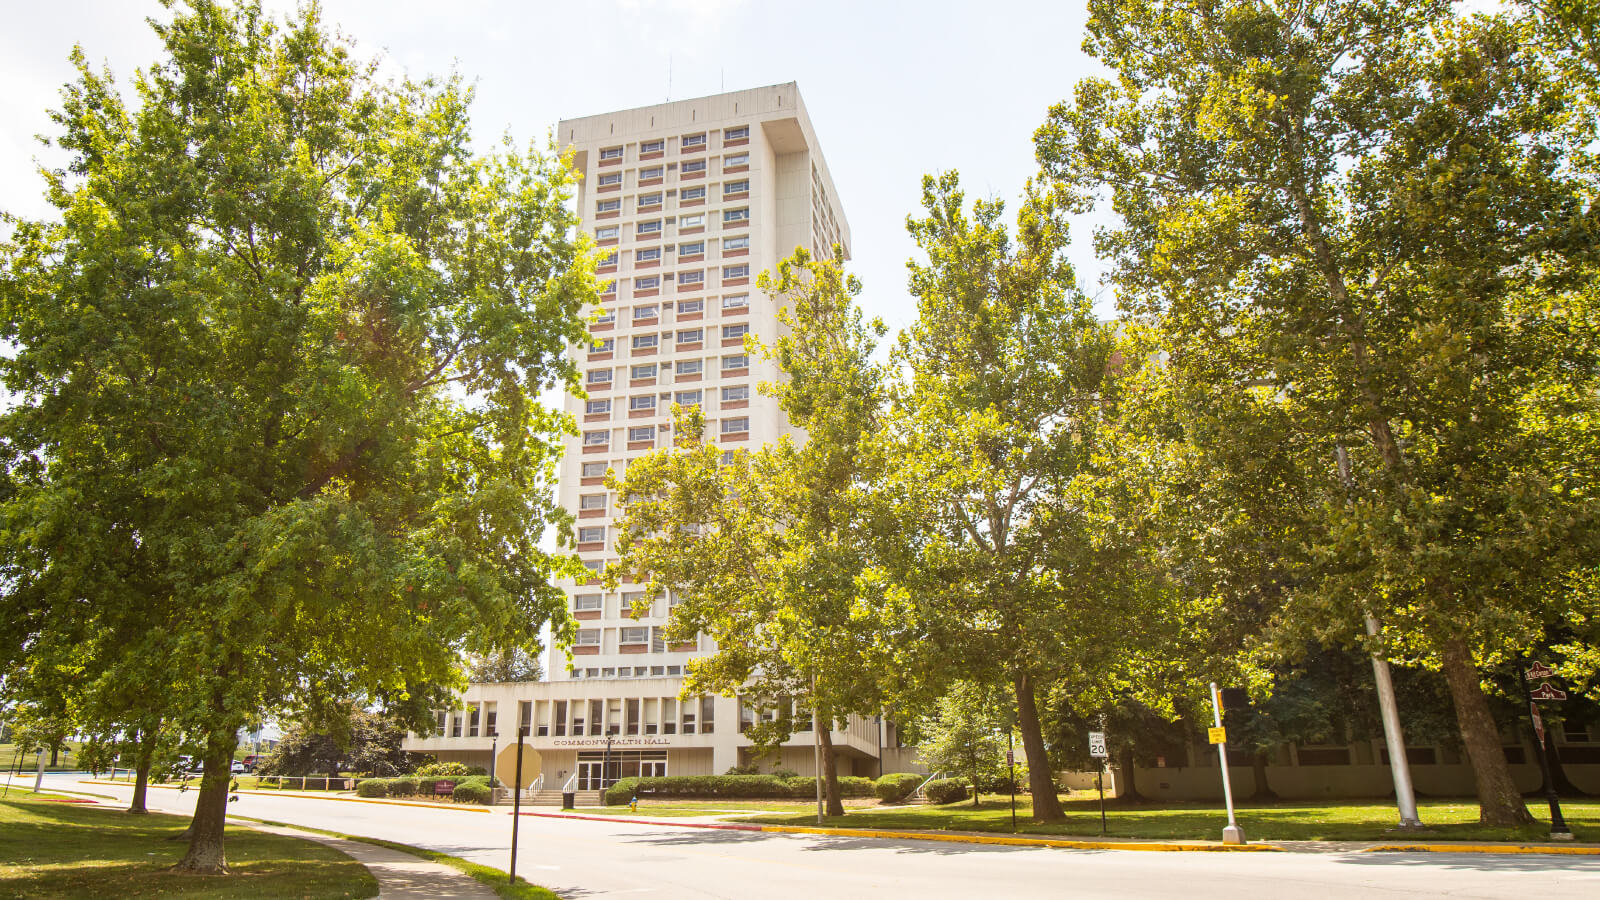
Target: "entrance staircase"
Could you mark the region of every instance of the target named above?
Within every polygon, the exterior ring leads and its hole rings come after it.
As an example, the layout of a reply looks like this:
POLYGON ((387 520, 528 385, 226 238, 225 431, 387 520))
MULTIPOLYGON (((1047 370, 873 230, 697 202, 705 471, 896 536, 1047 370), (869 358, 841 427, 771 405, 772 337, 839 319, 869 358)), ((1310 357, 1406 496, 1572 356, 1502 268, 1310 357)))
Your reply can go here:
MULTIPOLYGON (((551 807, 560 807, 562 799, 562 790, 537 790, 526 793, 521 801, 524 806, 551 807)), ((602 792, 597 790, 575 792, 575 803, 578 807, 603 805, 602 792)), ((509 795, 498 804, 507 807, 513 804, 513 799, 509 795)))

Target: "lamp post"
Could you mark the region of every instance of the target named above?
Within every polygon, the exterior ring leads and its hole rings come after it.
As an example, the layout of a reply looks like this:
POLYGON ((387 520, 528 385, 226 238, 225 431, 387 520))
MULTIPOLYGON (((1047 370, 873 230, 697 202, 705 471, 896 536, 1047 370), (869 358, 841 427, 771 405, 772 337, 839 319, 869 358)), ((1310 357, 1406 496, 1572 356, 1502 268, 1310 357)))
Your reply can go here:
POLYGON ((609 762, 612 744, 614 736, 610 731, 608 726, 606 738, 607 738, 603 759, 602 773, 600 777, 600 789, 602 793, 602 800, 604 800, 604 795, 607 785, 607 780, 609 776, 609 762))
POLYGON ((516 883, 516 876, 515 872, 517 856, 518 834, 520 818, 520 797, 522 789, 523 742, 527 734, 527 727, 519 725, 517 737, 517 757, 513 799, 513 826, 509 872, 511 885, 516 883))

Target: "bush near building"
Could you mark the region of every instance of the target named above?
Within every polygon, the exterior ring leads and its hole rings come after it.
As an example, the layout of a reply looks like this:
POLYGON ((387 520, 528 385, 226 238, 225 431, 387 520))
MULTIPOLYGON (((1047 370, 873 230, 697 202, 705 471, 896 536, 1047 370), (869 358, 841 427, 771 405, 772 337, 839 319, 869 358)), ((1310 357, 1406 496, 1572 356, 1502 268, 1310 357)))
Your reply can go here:
POLYGON ((927 776, 911 773, 889 773, 878 778, 874 784, 874 791, 878 799, 886 803, 896 803, 906 800, 927 776))
MULTIPOLYGON (((691 798, 760 799, 807 799, 815 796, 816 784, 813 777, 782 778, 772 775, 723 775, 719 776, 672 776, 622 779, 606 790, 605 801, 609 806, 626 803, 636 796, 691 798)), ((869 778, 853 776, 839 776, 838 780, 841 797, 870 797, 874 795, 874 782, 869 778)))
POLYGON ((486 775, 470 775, 459 777, 440 777, 420 778, 416 776, 365 779, 356 784, 356 794, 366 798, 395 797, 434 797, 439 782, 453 783, 451 797, 458 802, 489 803, 492 796, 490 778, 486 775))
POLYGON ((967 799, 969 795, 967 782, 960 778, 937 779, 928 783, 924 790, 929 801, 934 804, 949 804, 967 799))

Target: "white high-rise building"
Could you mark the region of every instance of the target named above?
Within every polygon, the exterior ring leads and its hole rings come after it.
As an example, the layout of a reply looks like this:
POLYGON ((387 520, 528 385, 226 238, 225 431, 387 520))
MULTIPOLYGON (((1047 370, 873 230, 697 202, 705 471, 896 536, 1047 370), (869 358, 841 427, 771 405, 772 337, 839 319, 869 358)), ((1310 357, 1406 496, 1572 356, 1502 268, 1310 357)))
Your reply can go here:
MULTIPOLYGON (((582 226, 607 254, 598 272, 608 281, 602 317, 590 328, 595 345, 575 348, 588 396, 566 400, 582 434, 570 440, 561 468, 559 501, 577 517, 578 553, 597 572, 616 558, 613 548, 617 503, 602 483, 608 467, 622 473, 630 461, 671 443, 671 405, 699 404, 707 417, 707 438, 730 452, 772 441, 791 429, 773 399, 760 394, 758 384, 778 377, 774 364, 746 356, 743 339, 748 331, 769 344, 777 334, 776 306, 755 287, 756 276, 803 246, 816 255, 849 254, 850 231, 796 84, 791 83, 561 121, 556 136, 583 177, 577 194, 582 226)), ((661 640, 673 598, 664 598, 637 620, 629 615, 642 587, 630 584, 609 592, 597 578, 567 588, 579 630, 570 668, 560 658, 545 682, 471 685, 459 710, 440 711, 436 736, 409 739, 405 748, 486 765, 490 749, 514 742, 518 723, 526 727, 548 790, 567 784, 586 791, 629 775, 717 774, 750 760, 741 728, 757 714, 732 697, 679 697, 685 661, 714 650, 708 639, 674 646, 661 640)), ((886 751, 893 771, 906 769, 892 726, 868 718, 832 734, 843 774, 876 774, 886 751)), ((781 765, 805 774, 813 773, 812 734, 803 730, 782 750, 781 765)))

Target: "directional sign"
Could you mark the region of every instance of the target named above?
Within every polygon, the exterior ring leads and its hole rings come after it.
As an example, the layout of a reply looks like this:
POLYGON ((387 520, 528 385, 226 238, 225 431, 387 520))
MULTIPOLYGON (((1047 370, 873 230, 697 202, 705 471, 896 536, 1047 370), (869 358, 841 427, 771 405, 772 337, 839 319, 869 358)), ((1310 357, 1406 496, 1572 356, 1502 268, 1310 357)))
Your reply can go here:
POLYGON ((1541 749, 1545 747, 1546 743, 1545 734, 1545 729, 1542 717, 1536 703, 1530 702, 1529 705, 1531 714, 1531 718, 1541 749))
POLYGON ((1006 754, 1006 761, 1008 766, 1014 765, 1014 751, 1008 750, 1006 754))
POLYGON ((1226 729, 1223 727, 1211 727, 1207 729, 1208 731, 1208 741, 1212 744, 1225 744, 1227 740, 1226 729))
POLYGON ((1566 692, 1557 689, 1553 687, 1547 682, 1542 682, 1538 688, 1530 692, 1529 696, 1534 700, 1557 701, 1562 701, 1568 698, 1566 692))
POLYGON ((1101 758, 1107 758, 1108 754, 1105 740, 1105 736, 1103 732, 1089 732, 1088 736, 1089 740, 1089 750, 1092 757, 1101 758))
POLYGON ((1530 681, 1537 681, 1550 678, 1556 674, 1554 669, 1539 662, 1533 662, 1531 666, 1526 670, 1525 675, 1526 679, 1530 681))

